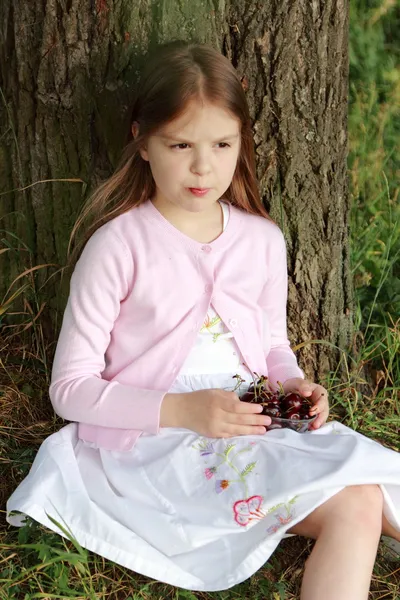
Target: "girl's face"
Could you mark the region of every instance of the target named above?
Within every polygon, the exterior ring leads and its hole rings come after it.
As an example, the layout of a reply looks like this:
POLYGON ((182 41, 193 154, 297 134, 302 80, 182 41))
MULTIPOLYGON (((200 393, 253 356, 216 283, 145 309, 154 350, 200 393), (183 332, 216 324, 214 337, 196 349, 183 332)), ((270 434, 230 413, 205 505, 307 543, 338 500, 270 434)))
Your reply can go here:
POLYGON ((178 209, 179 213, 206 213, 223 195, 231 183, 240 151, 240 122, 224 109, 212 104, 193 102, 185 113, 164 127, 156 134, 149 137, 141 153, 143 159, 149 161, 156 188, 156 192, 152 202, 160 208, 178 209))

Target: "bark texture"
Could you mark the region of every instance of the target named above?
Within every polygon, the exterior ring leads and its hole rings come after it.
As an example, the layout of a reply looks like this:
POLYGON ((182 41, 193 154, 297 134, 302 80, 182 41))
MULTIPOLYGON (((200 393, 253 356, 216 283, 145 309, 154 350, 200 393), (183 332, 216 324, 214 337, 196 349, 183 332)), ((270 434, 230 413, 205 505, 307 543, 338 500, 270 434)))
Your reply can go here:
MULTIPOLYGON (((26 190, 1 195, 0 211, 3 245, 16 248, 0 255, 1 274, 0 293, 2 297, 11 281, 26 267, 47 263, 64 264, 70 231, 88 188, 111 173, 125 140, 131 102, 146 49, 153 44, 172 39, 190 39, 211 44, 227 55, 238 71, 246 91, 254 124, 259 180, 266 206, 283 230, 288 244, 289 284, 289 333, 293 345, 311 340, 322 340, 346 348, 351 328, 351 284, 348 253, 347 129, 348 45, 348 0, 136 0, 2 0, 0 10, 0 193, 30 185, 26 190), (80 181, 36 183, 48 179, 76 179, 80 181)), ((329 368, 334 368, 338 355, 327 345, 307 344, 300 350, 299 360, 309 376, 316 379, 329 368)), ((37 293, 38 301, 45 299, 52 314, 59 313, 65 304, 68 282, 57 274, 37 293)), ((36 287, 40 286, 56 268, 37 271, 36 287)))

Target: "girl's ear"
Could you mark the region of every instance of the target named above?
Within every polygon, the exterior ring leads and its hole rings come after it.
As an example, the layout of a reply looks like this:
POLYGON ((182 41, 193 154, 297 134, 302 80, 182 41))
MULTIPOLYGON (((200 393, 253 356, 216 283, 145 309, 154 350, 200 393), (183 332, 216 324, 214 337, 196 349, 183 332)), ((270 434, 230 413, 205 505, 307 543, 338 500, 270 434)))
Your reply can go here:
MULTIPOLYGON (((135 120, 132 124, 132 129, 131 127, 133 138, 136 139, 139 134, 139 123, 135 120)), ((148 154, 146 148, 147 147, 140 147, 139 150, 141 156, 144 160, 148 161, 148 154)))
POLYGON ((139 151, 141 156, 145 161, 149 161, 148 154, 146 148, 140 148, 139 151))
POLYGON ((134 138, 135 140, 139 133, 139 124, 137 121, 133 121, 131 129, 133 138, 134 138))

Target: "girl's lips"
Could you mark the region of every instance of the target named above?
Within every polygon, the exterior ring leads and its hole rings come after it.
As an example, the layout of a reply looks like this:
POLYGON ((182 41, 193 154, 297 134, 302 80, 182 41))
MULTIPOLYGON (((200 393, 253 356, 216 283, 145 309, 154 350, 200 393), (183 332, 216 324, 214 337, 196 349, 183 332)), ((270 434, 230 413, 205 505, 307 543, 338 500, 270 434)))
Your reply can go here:
POLYGON ((211 189, 209 188, 188 188, 191 193, 197 196, 202 196, 206 194, 211 189))

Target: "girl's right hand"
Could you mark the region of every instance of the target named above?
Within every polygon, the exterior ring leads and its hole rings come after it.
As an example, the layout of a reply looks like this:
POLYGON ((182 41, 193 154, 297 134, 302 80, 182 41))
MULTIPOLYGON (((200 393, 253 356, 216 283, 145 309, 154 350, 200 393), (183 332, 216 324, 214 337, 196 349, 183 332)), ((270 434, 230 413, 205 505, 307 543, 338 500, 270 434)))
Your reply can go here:
POLYGON ((209 389, 181 394, 167 394, 164 398, 161 411, 161 426, 170 426, 186 428, 206 437, 215 438, 226 438, 243 435, 262 435, 266 433, 266 427, 272 423, 270 417, 260 414, 263 407, 259 405, 240 401, 236 393, 219 389, 209 389), (169 408, 169 415, 165 414, 169 408))

